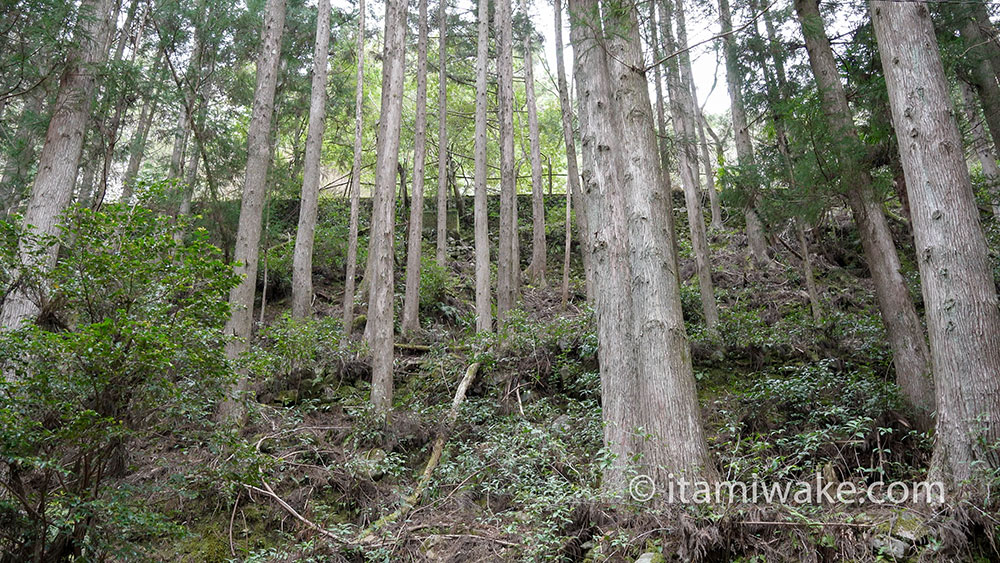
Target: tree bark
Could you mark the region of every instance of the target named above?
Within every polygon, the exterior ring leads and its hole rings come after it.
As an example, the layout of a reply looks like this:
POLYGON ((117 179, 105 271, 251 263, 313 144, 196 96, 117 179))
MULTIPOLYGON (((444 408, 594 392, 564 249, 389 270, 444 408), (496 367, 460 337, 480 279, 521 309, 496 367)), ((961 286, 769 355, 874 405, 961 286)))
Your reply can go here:
MULTIPOLYGON (((656 103, 658 148, 660 157, 661 177, 664 184, 663 188, 667 199, 666 203, 667 207, 666 220, 674 255, 678 255, 673 199, 674 192, 671 179, 672 166, 670 160, 671 144, 666 125, 666 104, 664 99, 663 74, 660 64, 653 66, 654 72, 656 103)), ((662 57, 662 48, 666 35, 658 36, 658 29, 665 29, 668 36, 673 30, 663 28, 672 24, 662 16, 663 7, 660 2, 650 2, 649 27, 649 37, 655 61, 659 61, 662 57)))
POLYGON ((983 124, 979 114, 977 101, 970 85, 964 81, 958 80, 962 96, 964 109, 970 126, 971 142, 972 147, 981 165, 983 173, 988 185, 988 190, 992 199, 991 208, 995 219, 1000 219, 1000 167, 997 162, 996 153, 990 149, 990 142, 986 135, 983 124))
POLYGON ((1000 310, 984 237, 948 89, 927 5, 872 1, 870 9, 884 70, 894 126, 897 132, 910 205, 935 376, 937 424, 931 474, 954 488, 967 480, 1000 468, 997 451, 989 446, 1000 440, 1000 427, 996 423, 1000 410, 1000 353, 1000 310))
MULTIPOLYGON (((242 277, 239 284, 231 290, 229 300, 231 315, 224 329, 225 334, 231 337, 226 346, 227 357, 234 360, 249 349, 262 224, 262 212, 266 193, 267 173, 271 159, 271 146, 270 139, 282 35, 285 18, 285 0, 267 0, 261 37, 261 49, 257 62, 255 91, 248 135, 248 157, 234 254, 235 272, 242 277)), ((245 374, 240 374, 230 396, 220 407, 219 413, 221 420, 237 424, 245 416, 239 395, 246 391, 249 383, 245 374)))
MULTIPOLYGON (((724 35, 723 40, 723 47, 726 63, 727 87, 730 95, 731 109, 738 163, 742 170, 739 176, 743 176, 754 167, 754 151, 746 116, 746 111, 743 96, 743 79, 738 60, 739 54, 733 33, 729 0, 719 0, 719 12, 721 31, 724 35)), ((750 254, 755 264, 760 267, 769 263, 763 225, 756 210, 756 188, 743 180, 737 186, 746 200, 744 207, 744 214, 750 254)))
POLYGON ((931 376, 930 354, 920 321, 900 270, 900 262, 882 207, 875 194, 870 175, 848 144, 860 143, 830 44, 824 30, 816 0, 795 0, 794 4, 802 27, 811 66, 821 94, 821 102, 831 133, 842 138, 839 157, 843 165, 841 172, 846 176, 844 184, 849 187, 847 198, 857 224, 866 259, 874 282, 877 301, 893 353, 897 382, 904 398, 914 411, 917 424, 924 429, 930 426, 930 414, 934 411, 934 397, 931 376))
POLYGON ((360 183, 360 174, 362 162, 363 119, 364 59, 365 9, 366 0, 358 0, 359 7, 356 55, 355 122, 352 169, 350 187, 349 233, 342 320, 344 333, 349 336, 352 331, 354 319, 354 307, 359 231, 360 183))
MULTIPOLYGON (((715 331, 719 321, 719 315, 711 275, 711 265, 697 176, 697 132, 694 121, 696 111, 692 94, 690 59, 682 55, 669 62, 670 76, 668 81, 675 133, 678 145, 680 175, 685 195, 690 235, 695 258, 703 316, 708 330, 715 331)), ((671 0, 664 0, 664 17, 667 21, 663 32, 669 52, 687 48, 686 33, 682 0, 672 4, 671 0), (673 19, 677 26, 676 39, 668 24, 673 19)))
MULTIPOLYGON (((544 191, 542 183, 541 153, 534 83, 531 31, 529 30, 524 36, 525 96, 528 116, 532 191, 532 258, 527 270, 527 277, 537 287, 548 287, 545 275, 547 258, 546 247, 544 191)), ((526 0, 521 0, 522 10, 527 20, 529 18, 526 0)))
POLYGON ((36 124, 39 119, 45 97, 45 90, 41 87, 28 94, 21 112, 18 122, 17 130, 14 136, 10 153, 4 168, 0 186, 2 197, 0 204, 0 219, 5 218, 18 206, 29 183, 29 177, 30 165, 35 158, 36 150, 36 124))
MULTIPOLYGON (((71 50, 64 65, 57 96, 38 163, 38 170, 23 217, 23 225, 39 235, 57 235, 59 217, 72 200, 92 98, 97 80, 92 68, 107 58, 107 40, 116 11, 116 3, 111 0, 83 0, 73 35, 77 47, 71 50)), ((0 327, 14 328, 38 315, 40 296, 29 294, 23 287, 7 296, 0 314, 0 327)), ((41 269, 50 270, 55 264, 59 248, 53 246, 45 255, 38 258, 41 269)), ((22 260, 33 260, 29 248, 21 247, 22 260)))
POLYGON ((709 197, 711 216, 711 220, 710 229, 714 231, 720 231, 724 228, 722 223, 721 208, 718 193, 715 186, 714 171, 714 164, 710 154, 709 146, 705 132, 705 117, 699 109, 697 118, 698 126, 698 131, 704 170, 704 177, 705 190, 709 197))
POLYGON ((368 317, 368 325, 371 331, 372 367, 371 402, 376 411, 386 413, 391 409, 393 396, 393 364, 394 224, 395 206, 394 173, 398 165, 405 61, 405 39, 407 2, 403 0, 388 0, 386 7, 383 56, 382 93, 376 160, 376 170, 369 252, 371 256, 371 281, 368 317))
POLYGON ((489 23, 488 0, 479 0, 478 9, 476 77, 475 136, 474 207, 475 270, 477 326, 477 332, 492 332, 492 325, 490 270, 490 256, 487 207, 487 122, 487 61, 489 42, 489 23))
POLYGON ((313 251, 318 211, 318 199, 320 176, 320 164, 325 126, 326 95, 331 11, 329 0, 318 0, 316 36, 314 50, 309 117, 299 216, 293 259, 292 296, 292 317, 298 319, 310 318, 312 314, 312 271, 313 251))
MULTIPOLYGON (((663 188, 648 85, 643 70, 646 66, 639 34, 639 17, 634 5, 612 2, 608 13, 615 15, 610 23, 616 31, 609 41, 609 64, 622 123, 623 159, 622 189, 625 194, 627 233, 631 271, 631 332, 638 371, 635 385, 639 411, 637 426, 643 428, 646 435, 639 441, 642 472, 654 478, 655 483, 666 484, 676 475, 711 478, 712 472, 701 420, 689 347, 682 313, 676 258, 667 227, 667 195, 663 188)), ((683 29, 682 12, 678 5, 678 28, 683 29)))
POLYGON ((498 113, 500 125, 500 219, 498 238, 497 295, 497 320, 501 323, 513 308, 517 298, 520 269, 517 257, 516 181, 513 124, 513 72, 511 0, 496 0, 495 15, 497 34, 498 113))
POLYGON ((569 0, 571 39, 575 61, 574 75, 577 85, 582 153, 581 188, 586 197, 584 208, 592 232, 585 242, 590 245, 591 269, 598 337, 598 357, 600 366, 602 415, 604 423, 604 445, 611 455, 611 462, 602 475, 602 488, 612 495, 622 495, 625 490, 630 461, 638 448, 633 430, 637 427, 638 411, 637 366, 633 348, 631 282, 625 194, 622 188, 624 159, 619 149, 623 133, 601 34, 598 0, 569 0))
POLYGON ((446 264, 448 243, 447 238, 447 195, 448 183, 447 112, 447 78, 446 69, 447 53, 446 49, 447 25, 447 0, 439 0, 438 25, 439 88, 438 99, 438 165, 436 264, 443 268, 446 264))
MULTIPOLYGON (((583 211, 580 175, 577 159, 576 146, 573 128, 573 111, 570 99, 563 52, 562 9, 562 0, 554 0, 555 34, 555 48, 557 72, 557 86, 560 102, 563 139, 565 144, 567 163, 567 198, 574 200, 567 203, 567 209, 577 208, 576 221, 585 276, 585 280, 590 280, 593 276, 589 273, 590 265, 590 245, 586 242, 589 235, 586 215, 583 211)), ((564 294, 568 294, 568 277, 564 267, 564 294)), ((567 217, 567 241, 571 241, 571 226, 567 217)), ((589 282, 585 282, 588 302, 592 297, 589 282)), ((567 242, 566 255, 570 252, 570 243, 567 242)))
MULTIPOLYGON (((153 89, 152 93, 143 104, 136 130, 129 147, 129 157, 125 174, 123 178, 121 202, 129 203, 134 193, 135 183, 145 151, 146 142, 156 113, 159 95, 159 83, 157 82, 153 89)), ((163 54, 161 49, 157 49, 157 54, 151 67, 151 76, 156 81, 161 70, 160 65, 163 54)))
POLYGON ((427 17, 427 0, 418 0, 419 24, 417 67, 417 86, 416 109, 414 132, 414 155, 412 201, 410 209, 404 304, 401 329, 404 334, 419 331, 419 297, 422 248, 424 175, 426 151, 427 59, 428 28, 427 17))
POLYGON ((979 24, 973 14, 966 13, 963 7, 959 7, 957 16, 963 23, 958 30, 968 53, 966 61, 971 69, 971 76, 982 103, 987 124, 996 150, 1000 151, 1000 85, 997 81, 997 69, 993 67, 1000 62, 991 60, 989 45, 991 41, 983 36, 979 24))

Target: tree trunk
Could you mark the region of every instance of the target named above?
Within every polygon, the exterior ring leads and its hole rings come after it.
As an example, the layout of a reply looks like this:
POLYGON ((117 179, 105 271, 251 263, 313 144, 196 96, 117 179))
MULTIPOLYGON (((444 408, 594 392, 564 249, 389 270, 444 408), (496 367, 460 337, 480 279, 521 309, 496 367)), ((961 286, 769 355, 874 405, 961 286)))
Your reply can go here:
POLYGON ((964 109, 970 126, 971 140, 972 147, 982 167, 983 173, 988 185, 988 190, 992 199, 992 209, 995 220, 1000 220, 1000 167, 997 162, 995 153, 990 147, 990 142, 985 133, 983 123, 979 115, 977 101, 970 85, 964 81, 958 80, 962 96, 964 109))
POLYGON ((806 235, 801 219, 795 218, 794 225, 799 246, 799 250, 802 256, 802 268, 813 317, 814 321, 820 322, 823 314, 815 279, 812 262, 810 249, 806 235))
POLYGON ((704 182, 706 191, 709 197, 711 214, 711 220, 710 229, 714 231, 720 231, 724 228, 722 223, 721 210, 718 193, 715 186, 714 171, 714 162, 711 157, 705 129, 705 125, 706 119, 699 109, 697 118, 698 124, 698 130, 705 178, 704 182))
POLYGON ((393 358, 394 230, 395 201, 394 172, 398 165, 403 96, 407 2, 403 0, 389 0, 386 5, 382 81, 382 95, 377 147, 375 181, 369 250, 372 260, 368 321, 371 332, 372 366, 371 402, 376 411, 385 413, 391 409, 393 396, 393 358))
POLYGON ((513 126, 513 72, 511 0, 496 0, 494 23, 497 27, 498 114, 500 125, 500 221, 498 237, 497 296, 497 318, 500 323, 513 308, 517 298, 520 269, 517 258, 516 180, 513 126))
POLYGON ((732 33, 732 21, 729 0, 719 0, 719 12, 721 30, 723 34, 723 49, 725 53, 727 85, 731 102, 731 110, 736 148, 741 180, 737 187, 742 192, 745 199, 744 214, 750 254, 755 264, 759 267, 766 265, 769 261, 763 227, 756 210, 756 187, 749 184, 741 178, 754 168, 754 151, 747 122, 745 105, 743 99, 743 78, 739 68, 738 60, 739 54, 735 39, 732 33))
MULTIPOLYGON (((129 203, 134 193, 135 183, 140 167, 149 133, 155 116, 158 103, 159 91, 159 82, 157 82, 152 93, 143 104, 136 130, 130 144, 129 153, 129 158, 122 184, 122 193, 121 202, 129 203)), ((163 52, 157 48, 157 54, 151 67, 151 76, 154 80, 158 80, 163 52)))
POLYGON ((492 325, 490 270, 490 255, 487 207, 487 75, 489 37, 489 23, 488 0, 479 0, 478 9, 477 40, 476 85, 475 128, 474 216, 475 260, 477 332, 492 332, 492 325))
POLYGON ((603 45, 597 0, 570 0, 571 41, 575 60, 574 75, 577 85, 582 152, 581 187, 586 199, 583 208, 592 231, 585 241, 590 246, 593 295, 598 333, 602 415, 604 423, 604 445, 610 454, 611 463, 603 471, 602 488, 609 493, 621 496, 627 487, 629 466, 638 447, 633 430, 637 427, 638 409, 637 369, 632 331, 631 270, 629 255, 625 194, 622 189, 624 161, 620 148, 623 134, 603 45))
MULTIPOLYGON (((566 150, 567 166, 567 198, 573 199, 572 203, 567 203, 567 209, 577 208, 576 221, 585 276, 585 280, 590 280, 593 275, 589 273, 590 265, 590 246, 588 242, 589 232, 586 215, 583 211, 583 200, 573 127, 573 111, 570 99, 565 69, 562 26, 563 21, 562 0, 554 0, 555 34, 555 48, 557 72, 557 85, 560 102, 563 138, 566 150)), ((592 296, 589 282, 585 282, 587 298, 589 302, 592 296)), ((568 276, 564 272, 564 293, 568 293, 568 276)), ((567 220, 567 241, 571 241, 571 226, 567 220)), ((570 252, 570 244, 567 243, 566 254, 570 252)))
POLYGON ((22 199, 26 188, 29 184, 29 177, 30 165, 34 160, 36 152, 36 124, 39 119, 45 97, 45 89, 40 87, 28 94, 19 118, 17 129, 12 142, 11 152, 8 156, 0 183, 0 188, 3 199, 0 203, 0 219, 6 218, 12 210, 16 208, 22 199))
POLYGON ((358 0, 358 10, 359 8, 356 55, 355 124, 353 152, 353 161, 350 185, 349 234, 342 319, 344 333, 349 336, 352 332, 354 319, 354 306, 359 231, 360 183, 360 174, 362 162, 363 117, 364 101, 363 94, 364 72, 365 0, 358 0))
POLYGON ((318 210, 318 199, 320 176, 320 163, 325 125, 326 96, 331 10, 329 0, 318 0, 316 34, 313 65, 309 117, 299 217, 293 258, 292 297, 292 317, 298 319, 310 318, 312 314, 312 271, 313 251, 318 210))
MULTIPOLYGON (((111 0, 84 0, 80 6, 73 40, 77 47, 71 50, 64 65, 59 88, 38 163, 38 170, 23 217, 23 225, 40 235, 57 235, 59 216, 71 202, 83 145, 86 127, 97 76, 91 69, 105 60, 107 55, 107 39, 115 14, 115 3, 111 0)), ((40 296, 31 294, 22 288, 10 294, 4 302, 0 317, 0 327, 15 328, 38 314, 40 296)), ((40 267, 49 271, 55 264, 59 248, 53 247, 43 257, 31 257, 30 248, 20 248, 23 260, 41 260, 40 267)))
MULTIPOLYGON (((248 135, 248 157, 234 254, 235 272, 242 277, 239 284, 231 290, 229 298, 231 314, 224 331, 232 338, 227 342, 226 353, 228 358, 235 359, 248 350, 252 331, 252 316, 257 276, 259 249, 262 227, 262 212, 266 194, 267 174, 271 159, 271 130, 282 35, 285 18, 285 0, 267 0, 261 37, 261 48, 257 64, 255 91, 248 135)), ((239 396, 249 388, 246 374, 241 374, 230 396, 220 407, 219 418, 230 423, 237 423, 245 416, 239 396)))
POLYGON ((424 175, 426 151, 427 59, 428 28, 427 19, 427 0, 418 0, 419 8, 419 27, 417 69, 417 90, 414 135, 413 196, 410 210, 404 304, 401 329, 404 334, 414 332, 420 329, 419 313, 420 272, 421 268, 424 175))
POLYGON ((951 103, 948 86, 939 54, 930 14, 926 5, 876 1, 871 4, 872 19, 883 64, 895 130, 899 132, 900 150, 911 210, 935 376, 937 411, 936 437, 931 474, 952 489, 969 479, 1000 468, 997 451, 989 447, 1000 439, 1000 427, 995 423, 1000 411, 1000 349, 996 340, 1000 330, 1000 311, 987 249, 951 103))
POLYGON ((959 31, 965 45, 967 53, 967 62, 971 69, 971 76, 981 99, 987 124, 993 139, 996 150, 1000 151, 1000 85, 997 81, 997 72, 993 65, 988 48, 989 40, 984 37, 977 21, 972 17, 959 8, 960 12, 959 19, 963 21, 959 31))
MULTIPOLYGON (((669 85, 674 127, 678 146, 680 175, 685 195, 690 235, 694 252, 703 314, 708 331, 715 331, 719 321, 719 315, 711 275, 711 265, 697 176, 697 132, 694 122, 696 111, 692 94, 692 83, 689 57, 682 55, 670 61, 670 75, 669 85)), ((673 52, 687 47, 683 6, 681 0, 672 6, 670 0, 665 0, 664 18, 668 20, 664 29, 668 51, 673 52), (669 22, 672 12, 677 26, 675 41, 669 22)))
POLYGON ((447 81, 446 68, 447 54, 446 50, 447 0, 439 0, 438 25, 439 88, 438 99, 438 166, 436 262, 438 266, 444 267, 446 263, 448 242, 447 241, 447 199, 448 177, 447 164, 448 160, 447 137, 447 81))
MULTIPOLYGON (((674 255, 678 255, 673 199, 674 192, 671 179, 672 168, 670 158, 671 141, 668 135, 666 123, 665 103, 662 83, 663 75, 660 63, 653 66, 654 72, 656 102, 658 150, 660 158, 661 178, 664 184, 663 188, 666 195, 667 211, 666 215, 667 227, 674 255)), ((650 24, 649 33, 649 42, 652 46, 653 55, 656 62, 662 59, 662 42, 666 36, 672 34, 672 29, 665 29, 667 35, 658 38, 658 30, 666 26, 672 25, 669 21, 657 15, 657 11, 663 12, 663 7, 660 2, 653 2, 649 4, 650 8, 649 19, 650 24)))
POLYGON ((823 27, 816 0, 795 0, 795 6, 802 27, 811 66, 821 93, 821 102, 831 133, 845 140, 839 143, 843 174, 849 175, 844 184, 850 187, 847 197, 857 224, 866 259, 874 282, 877 300, 893 353, 897 382, 905 399, 913 409, 918 426, 929 428, 931 413, 935 410, 928 346, 912 300, 901 273, 900 261, 880 202, 876 197, 870 175, 862 163, 858 162, 849 144, 860 144, 830 44, 823 27))
MULTIPOLYGON (((527 270, 527 277, 537 287, 548 287, 545 275, 547 258, 546 249, 544 190, 542 180, 541 152, 539 134, 539 127, 534 88, 531 30, 524 36, 525 96, 528 115, 532 188, 532 258, 527 270)), ((521 4, 525 17, 530 20, 526 0, 522 0, 521 4)))
MULTIPOLYGON (((639 412, 637 424, 646 433, 640 443, 642 473, 654 478, 655 483, 666 484, 676 475, 710 478, 712 474, 698 403, 689 346, 682 313, 677 264, 665 217, 668 208, 660 170, 648 84, 643 70, 646 66, 639 34, 638 13, 633 5, 619 4, 607 12, 618 16, 610 22, 616 33, 609 40, 609 63, 622 123, 624 165, 621 188, 625 194, 627 233, 631 271, 631 331, 637 367, 636 396, 639 412)), ((678 4, 678 29, 683 30, 683 11, 678 4)))
MULTIPOLYGON (((793 161, 786 131, 785 115, 780 109, 790 96, 784 62, 784 54, 778 45, 775 29, 767 7, 763 1, 756 0, 754 8, 763 14, 767 35, 768 52, 774 64, 775 77, 771 73, 765 61, 762 65, 771 110, 770 115, 775 131, 778 151, 782 157, 789 187, 795 189, 797 184, 794 173, 793 161)), ((802 258, 801 263, 803 277, 809 299, 814 321, 819 322, 822 317, 822 310, 816 285, 810 252, 803 222, 800 217, 793 217, 793 223, 802 258)), ((756 36, 758 28, 754 25, 753 31, 756 36)))

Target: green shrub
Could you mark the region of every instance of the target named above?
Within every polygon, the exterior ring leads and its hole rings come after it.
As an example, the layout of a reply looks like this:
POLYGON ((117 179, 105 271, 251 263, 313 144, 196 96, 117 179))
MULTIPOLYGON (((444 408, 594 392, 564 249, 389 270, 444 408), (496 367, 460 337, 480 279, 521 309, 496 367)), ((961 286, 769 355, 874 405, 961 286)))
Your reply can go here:
MULTIPOLYGON (((184 228, 146 208, 109 205, 102 213, 74 207, 65 215, 61 236, 61 260, 51 272, 35 277, 33 284, 49 288, 49 298, 42 303, 45 322, 0 332, 0 434, 0 485, 8 493, 0 497, 0 550, 18 560, 104 559, 129 555, 134 549, 132 540, 174 529, 119 484, 129 470, 129 446, 152 435, 206 430, 215 403, 232 378, 223 351, 222 327, 228 316, 227 294, 238 280, 200 229, 188 234, 186 243, 176 243, 173 236, 184 228)), ((43 249, 50 243, 21 238, 23 245, 43 249)), ((4 254, 4 269, 17 266, 4 254)))

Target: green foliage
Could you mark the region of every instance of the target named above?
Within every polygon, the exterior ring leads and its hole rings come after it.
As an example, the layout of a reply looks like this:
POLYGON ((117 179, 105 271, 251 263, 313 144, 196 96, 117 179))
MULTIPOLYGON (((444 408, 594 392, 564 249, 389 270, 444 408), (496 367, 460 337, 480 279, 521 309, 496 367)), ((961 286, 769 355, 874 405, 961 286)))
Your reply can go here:
POLYGON ((864 480, 869 473, 878 473, 880 477, 899 479, 913 477, 914 460, 905 458, 904 450, 908 447, 919 452, 930 447, 927 438, 892 419, 890 413, 902 407, 893 385, 867 371, 845 371, 832 359, 809 364, 769 369, 751 378, 730 398, 720 403, 721 426, 716 451, 729 479, 749 481, 753 479, 776 480, 808 478, 829 463, 845 478, 864 480))
MULTIPOLYGON (((157 433, 202 431, 232 375, 223 354, 222 326, 228 315, 227 294, 237 281, 201 230, 188 233, 187 242, 179 244, 173 238, 185 228, 145 208, 110 205, 102 213, 74 207, 65 216, 60 240, 63 258, 51 272, 32 280, 37 287, 49 287, 49 297, 43 304, 43 322, 0 333, 0 366, 5 377, 0 382, 0 483, 11 495, 0 506, 0 544, 5 552, 27 559, 33 553, 55 561, 75 552, 96 559, 131 552, 134 540, 146 535, 167 533, 172 528, 115 482, 129 471, 129 445, 157 433)), ((4 269, 13 268, 4 255, 4 269)))

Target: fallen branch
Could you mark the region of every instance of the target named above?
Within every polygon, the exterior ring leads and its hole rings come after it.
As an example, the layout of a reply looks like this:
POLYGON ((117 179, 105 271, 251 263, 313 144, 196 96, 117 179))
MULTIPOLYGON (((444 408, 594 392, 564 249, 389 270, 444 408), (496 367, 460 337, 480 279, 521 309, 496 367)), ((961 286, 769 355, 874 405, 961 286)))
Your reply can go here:
POLYGON ((444 446, 450 434, 458 415, 458 410, 465 398, 466 392, 475 378, 481 365, 477 362, 470 365, 458 387, 443 427, 437 437, 427 464, 412 494, 404 499, 402 506, 394 512, 381 518, 365 531, 358 535, 359 543, 370 543, 375 541, 374 533, 380 529, 404 516, 412 510, 419 500, 429 483, 433 473, 440 461, 444 446))
POLYGON ((340 537, 307 519, 300 514, 290 505, 275 493, 267 483, 262 480, 263 489, 250 485, 244 484, 245 487, 253 491, 269 496, 291 515, 304 524, 321 534, 329 538, 337 541, 341 541, 340 537))
MULTIPOLYGON (((393 346, 397 349, 407 351, 428 352, 432 350, 432 346, 428 345, 396 342, 393 346)), ((450 347, 445 347, 446 350, 457 351, 467 350, 469 346, 454 346, 450 347)))

